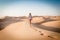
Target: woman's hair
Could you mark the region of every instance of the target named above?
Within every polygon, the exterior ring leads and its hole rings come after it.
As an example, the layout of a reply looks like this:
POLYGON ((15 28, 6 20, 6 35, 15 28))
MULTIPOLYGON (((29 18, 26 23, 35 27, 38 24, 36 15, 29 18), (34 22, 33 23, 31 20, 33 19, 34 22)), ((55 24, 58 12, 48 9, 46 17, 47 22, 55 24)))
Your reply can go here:
POLYGON ((31 15, 31 13, 28 14, 31 15))

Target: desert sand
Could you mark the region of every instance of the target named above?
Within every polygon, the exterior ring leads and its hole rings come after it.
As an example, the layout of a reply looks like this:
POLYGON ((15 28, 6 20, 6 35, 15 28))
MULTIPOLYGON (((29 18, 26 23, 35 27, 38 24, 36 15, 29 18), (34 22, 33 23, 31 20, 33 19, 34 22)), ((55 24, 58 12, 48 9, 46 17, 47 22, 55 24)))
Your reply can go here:
MULTIPOLYGON (((7 19, 5 18, 6 19, 5 21, 4 20, 2 21, 1 19, 0 24, 1 24, 1 22, 6 23, 1 25, 4 25, 3 28, 1 29, 1 31, 0 31, 0 40, 60 40, 60 25, 59 25, 60 24, 60 16, 40 16, 40 17, 39 16, 38 17, 33 17, 32 22, 30 26, 29 19, 27 17, 26 18, 23 18, 21 19, 22 21, 20 21, 19 17, 11 18, 11 17, 9 18, 8 16, 7 19), (9 21, 7 21, 9 19, 9 21), (16 20, 18 20, 17 22, 16 20), (17 18, 15 19, 15 18, 17 18), (10 22, 12 22, 10 23, 10 22), (11 18, 11 19, 10 18, 11 18), (50 18, 50 19, 49 19, 50 18), (13 20, 14 19, 14 20, 13 20), (4 22, 3 21, 4 21, 4 22), (5 21, 6 21, 6 22, 5 21), (16 22, 15 22, 16 21, 16 22), (49 29, 50 28, 50 29, 49 29)), ((3 18, 4 19, 4 18, 3 18)), ((1 26, 0 26, 1 27, 1 26)))

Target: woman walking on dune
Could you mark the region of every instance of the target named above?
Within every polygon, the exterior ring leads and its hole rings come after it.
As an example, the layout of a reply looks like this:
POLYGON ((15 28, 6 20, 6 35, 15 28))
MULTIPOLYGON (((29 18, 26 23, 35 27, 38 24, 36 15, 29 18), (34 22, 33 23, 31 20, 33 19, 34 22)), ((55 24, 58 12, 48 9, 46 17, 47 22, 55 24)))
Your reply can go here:
POLYGON ((31 26, 31 24, 32 16, 30 12, 29 14, 29 22, 31 26))

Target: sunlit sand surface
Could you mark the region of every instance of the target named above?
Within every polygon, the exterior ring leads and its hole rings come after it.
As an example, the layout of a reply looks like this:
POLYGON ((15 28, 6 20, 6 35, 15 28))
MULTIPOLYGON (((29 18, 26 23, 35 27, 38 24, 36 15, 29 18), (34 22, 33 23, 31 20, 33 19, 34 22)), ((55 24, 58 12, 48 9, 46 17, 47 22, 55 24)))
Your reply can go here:
MULTIPOLYGON (((0 40, 60 40, 60 33, 47 30, 40 28, 34 26, 33 24, 31 26, 28 19, 23 19, 23 21, 15 22, 17 23, 12 23, 8 25, 2 30, 0 32, 0 40)), ((49 26, 56 28, 60 28, 60 24, 59 26, 60 22, 60 20, 56 21, 55 21, 43 23, 41 24, 46 26, 49 27, 51 27, 49 26)), ((32 23, 37 23, 44 21, 45 20, 41 17, 34 17, 32 21, 32 23)), ((55 19, 56 19, 56 18, 55 17, 55 19)), ((39 25, 40 25, 40 24, 39 23, 39 25)))
POLYGON ((44 25, 48 27, 51 26, 49 27, 53 27, 60 28, 60 20, 58 21, 48 22, 41 24, 44 25), (53 26, 53 24, 54 24, 54 25, 53 26))

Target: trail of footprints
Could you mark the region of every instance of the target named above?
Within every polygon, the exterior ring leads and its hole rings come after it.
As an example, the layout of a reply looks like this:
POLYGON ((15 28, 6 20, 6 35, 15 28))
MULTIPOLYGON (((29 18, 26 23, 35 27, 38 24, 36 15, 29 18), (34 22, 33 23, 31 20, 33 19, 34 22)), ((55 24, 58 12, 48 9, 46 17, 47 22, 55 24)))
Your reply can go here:
POLYGON ((54 37, 49 35, 45 36, 43 32, 42 34, 42 31, 40 31, 36 30, 41 34, 39 35, 46 37, 57 40, 59 39, 54 38, 54 37))
MULTIPOLYGON (((13 18, 12 17, 8 17, 5 19, 5 21, 3 21, 4 19, 3 20, 0 19, 0 20, 2 20, 0 21, 0 30, 2 30, 3 29, 3 25, 4 25, 3 23, 6 21, 6 24, 5 25, 9 25, 9 23, 14 23, 14 22, 18 22, 21 21, 21 18, 18 17, 18 18, 15 18, 15 17, 13 18), (2 21, 2 26, 1 26, 1 21, 2 21), (2 29, 1 28, 2 27, 2 29), (7 21, 6 20, 7 20, 7 21)), ((52 18, 52 17, 47 17, 46 19, 45 17, 41 16, 44 19, 44 21, 40 23, 41 25, 42 23, 49 22, 49 21, 57 21, 57 20, 60 20, 59 18, 58 19, 56 19, 56 16, 52 18)), ((42 31, 39 31, 36 29, 34 29, 40 33, 41 36, 44 36, 44 33, 42 33, 42 31)), ((49 35, 46 37, 53 38, 54 40, 55 38, 49 35)), ((24 19, 24 18, 23 19, 24 19)), ((4 28, 5 28, 5 27, 4 28)))
MULTIPOLYGON (((49 18, 46 18, 42 16, 42 19, 43 17, 44 21, 38 24, 41 24, 47 22, 53 21, 57 21, 60 20, 60 18, 56 19, 56 16, 52 18, 48 17, 49 18)), ((42 31, 38 31, 37 29, 35 30, 39 32, 41 36, 44 36, 44 32, 43 34, 42 31)), ((54 39, 57 39, 49 35, 47 37, 54 39)))

